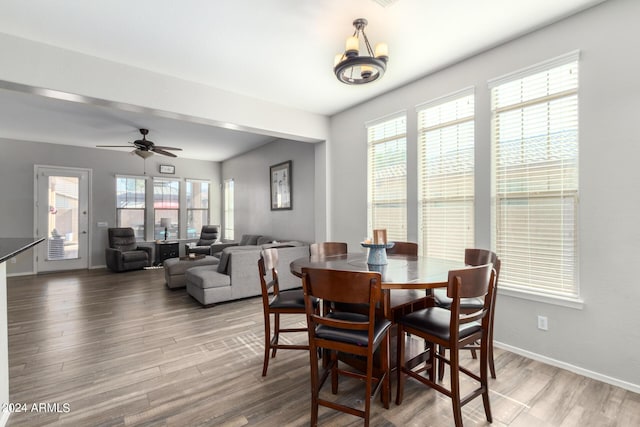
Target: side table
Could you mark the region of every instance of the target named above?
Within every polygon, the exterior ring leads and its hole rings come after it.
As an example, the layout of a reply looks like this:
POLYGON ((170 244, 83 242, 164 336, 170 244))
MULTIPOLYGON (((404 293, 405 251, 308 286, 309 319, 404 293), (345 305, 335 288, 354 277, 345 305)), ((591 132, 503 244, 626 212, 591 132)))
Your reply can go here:
POLYGON ((175 241, 155 241, 155 261, 156 265, 162 264, 166 259, 179 257, 179 242, 175 241))

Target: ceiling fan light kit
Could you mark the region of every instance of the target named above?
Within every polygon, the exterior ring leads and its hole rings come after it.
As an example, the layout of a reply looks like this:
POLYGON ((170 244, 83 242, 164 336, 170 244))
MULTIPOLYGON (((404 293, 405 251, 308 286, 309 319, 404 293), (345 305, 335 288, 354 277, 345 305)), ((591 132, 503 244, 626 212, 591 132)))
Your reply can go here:
MULTIPOLYGON (((141 128, 139 131, 142 135, 142 139, 139 139, 132 142, 135 148, 133 152, 144 159, 145 159, 151 156, 155 153, 171 157, 176 157, 178 156, 166 150, 177 151, 181 151, 181 148, 162 146, 157 146, 151 141, 146 139, 146 135, 149 133, 148 129, 141 128)), ((97 147, 123 147, 130 148, 130 146, 116 145, 97 145, 97 147)))
POLYGON ((389 57, 388 52, 388 47, 386 43, 378 43, 373 50, 364 30, 368 22, 365 18, 360 18, 353 21, 355 29, 354 34, 346 40, 346 44, 345 51, 341 54, 336 55, 334 63, 334 72, 339 81, 348 84, 358 85, 375 81, 384 75, 389 57), (363 43, 365 48, 362 55, 360 53, 360 44, 363 43))

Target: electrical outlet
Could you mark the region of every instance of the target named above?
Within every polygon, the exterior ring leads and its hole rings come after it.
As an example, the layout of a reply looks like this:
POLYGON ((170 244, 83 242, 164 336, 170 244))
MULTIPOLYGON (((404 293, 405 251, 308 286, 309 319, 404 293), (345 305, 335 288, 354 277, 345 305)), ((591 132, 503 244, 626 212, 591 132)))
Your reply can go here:
POLYGON ((548 331, 548 318, 545 316, 538 316, 537 319, 538 325, 538 329, 546 331, 547 329, 548 331))

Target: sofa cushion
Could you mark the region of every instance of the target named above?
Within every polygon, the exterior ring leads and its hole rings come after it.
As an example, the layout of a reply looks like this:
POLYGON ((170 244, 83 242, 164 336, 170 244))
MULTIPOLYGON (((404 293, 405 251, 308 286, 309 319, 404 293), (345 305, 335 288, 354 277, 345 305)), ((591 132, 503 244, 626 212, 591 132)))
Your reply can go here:
POLYGON ((240 251, 252 251, 259 250, 261 247, 254 245, 247 245, 245 246, 234 246, 223 249, 223 250, 220 256, 220 261, 218 265, 217 272, 224 274, 229 274, 229 268, 231 259, 231 255, 235 252, 240 251))
POLYGON ((125 263, 135 262, 140 261, 146 261, 148 260, 148 256, 147 252, 140 250, 141 251, 135 250, 131 251, 122 252, 122 258, 125 263))
POLYGON ((260 236, 261 235, 254 235, 247 234, 243 235, 240 241, 239 246, 252 245, 257 245, 257 241, 260 236))
POLYGON ((231 285, 231 280, 230 276, 223 274, 217 272, 214 266, 200 266, 188 269, 185 273, 185 276, 188 283, 199 288, 205 289, 229 286, 231 285))
POLYGON ((259 236, 255 244, 259 246, 263 246, 261 245, 272 243, 274 239, 272 237, 268 236, 259 236))

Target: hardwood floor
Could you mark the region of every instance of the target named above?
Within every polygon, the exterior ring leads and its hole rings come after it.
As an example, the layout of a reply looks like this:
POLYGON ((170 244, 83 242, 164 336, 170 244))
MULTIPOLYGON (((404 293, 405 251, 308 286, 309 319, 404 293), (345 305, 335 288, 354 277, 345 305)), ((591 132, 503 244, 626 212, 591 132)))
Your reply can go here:
MULTIPOLYGON (((280 351, 270 363, 267 377, 261 377, 263 348, 262 311, 260 298, 232 302, 205 309, 187 295, 184 289, 170 290, 165 286, 163 270, 148 270, 114 274, 102 269, 12 278, 8 278, 8 317, 11 402, 26 404, 28 413, 12 413, 7 426, 71 425, 81 426, 305 426, 309 424, 310 399, 308 353, 301 351, 280 351), (59 404, 48 412, 30 412, 34 403, 59 404)), ((496 349, 497 379, 490 382, 494 426, 640 426, 640 395, 496 349)), ((450 400, 408 379, 403 404, 385 410, 377 399, 372 406, 372 426, 453 426, 450 400)), ((320 426, 363 425, 359 418, 320 409, 320 426)), ((464 425, 487 425, 480 398, 463 407, 464 425)), ((339 397, 348 401, 362 396, 360 384, 348 379, 340 384, 339 397)), ((295 342, 306 342, 305 333, 293 336, 295 342)), ((477 366, 464 351, 465 365, 477 366)), ((304 316, 289 322, 305 324, 304 316)))

